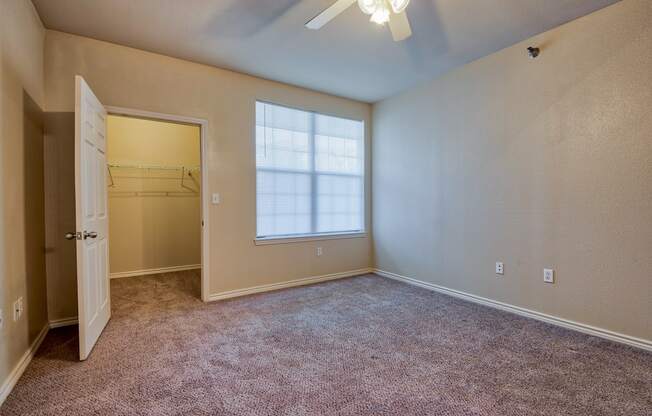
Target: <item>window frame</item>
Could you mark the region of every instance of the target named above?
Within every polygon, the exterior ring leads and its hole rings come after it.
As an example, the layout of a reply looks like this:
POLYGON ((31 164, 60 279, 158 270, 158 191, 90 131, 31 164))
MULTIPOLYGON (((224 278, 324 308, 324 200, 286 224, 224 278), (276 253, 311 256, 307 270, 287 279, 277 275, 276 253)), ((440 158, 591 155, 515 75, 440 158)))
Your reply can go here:
MULTIPOLYGON (((367 226, 366 222, 367 214, 367 167, 366 163, 367 153, 367 133, 365 120, 328 113, 306 108, 300 108, 262 99, 255 99, 253 105, 253 130, 252 135, 255 179, 254 194, 255 207, 254 214, 254 241, 255 245, 281 244, 325 240, 358 238, 367 237, 367 226), (312 121, 313 125, 311 142, 313 146, 311 152, 314 161, 314 141, 315 137, 314 128, 314 115, 320 115, 354 121, 362 124, 362 176, 362 203, 361 222, 362 228, 358 230, 326 232, 265 236, 258 236, 258 168, 257 164, 256 109, 256 103, 272 105, 312 114, 312 121)), ((314 166, 309 173, 311 177, 311 202, 313 209, 317 209, 315 203, 317 197, 316 188, 316 179, 318 174, 314 166)), ((311 220, 314 224, 316 213, 311 211, 311 220)), ((330 174, 325 171, 325 175, 330 174)))

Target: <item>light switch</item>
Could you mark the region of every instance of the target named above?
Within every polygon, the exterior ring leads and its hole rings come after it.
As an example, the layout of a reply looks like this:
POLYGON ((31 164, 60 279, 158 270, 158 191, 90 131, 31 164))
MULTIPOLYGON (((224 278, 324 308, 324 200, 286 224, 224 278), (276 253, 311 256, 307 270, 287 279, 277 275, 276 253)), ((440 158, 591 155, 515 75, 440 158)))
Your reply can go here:
POLYGON ((216 205, 220 204, 220 194, 218 193, 213 193, 212 196, 212 202, 215 206, 216 205))

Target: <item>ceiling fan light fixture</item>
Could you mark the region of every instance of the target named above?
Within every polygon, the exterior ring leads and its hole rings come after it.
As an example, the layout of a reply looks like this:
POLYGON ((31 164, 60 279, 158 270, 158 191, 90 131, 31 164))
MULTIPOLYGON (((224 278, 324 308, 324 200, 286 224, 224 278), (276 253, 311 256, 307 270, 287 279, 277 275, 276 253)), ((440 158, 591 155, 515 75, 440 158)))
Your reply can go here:
POLYGON ((410 0, 330 0, 334 1, 331 5, 305 24, 308 29, 316 30, 321 28, 326 24, 346 10, 356 2, 359 8, 362 12, 370 17, 370 21, 379 25, 383 25, 388 24, 393 40, 397 42, 402 41, 408 38, 413 34, 411 28, 405 8, 410 4, 410 0))
POLYGON ((384 25, 385 23, 389 22, 390 18, 390 11, 384 3, 379 3, 378 6, 371 16, 370 21, 380 25, 384 25))
POLYGON ((394 13, 397 14, 402 12, 406 9, 410 2, 410 0, 388 0, 394 13))

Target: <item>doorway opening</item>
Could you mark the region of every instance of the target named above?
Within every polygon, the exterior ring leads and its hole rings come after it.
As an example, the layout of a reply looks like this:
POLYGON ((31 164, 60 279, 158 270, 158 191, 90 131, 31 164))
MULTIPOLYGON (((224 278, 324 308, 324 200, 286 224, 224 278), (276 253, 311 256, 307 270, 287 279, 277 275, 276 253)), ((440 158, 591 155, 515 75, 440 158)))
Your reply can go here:
POLYGON ((205 121, 129 110, 107 108, 107 171, 109 235, 109 274, 112 279, 126 279, 113 282, 113 286, 125 292, 140 286, 152 288, 158 283, 174 286, 183 295, 206 299, 207 293, 205 251, 204 188, 205 180, 203 141, 205 121))

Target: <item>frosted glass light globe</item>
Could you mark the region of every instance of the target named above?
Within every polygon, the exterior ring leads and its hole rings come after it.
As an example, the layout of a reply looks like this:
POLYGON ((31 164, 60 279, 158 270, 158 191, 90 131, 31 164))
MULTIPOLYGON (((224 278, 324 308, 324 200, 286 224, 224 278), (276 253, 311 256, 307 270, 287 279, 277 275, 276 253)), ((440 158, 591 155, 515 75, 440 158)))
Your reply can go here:
POLYGON ((376 11, 377 7, 377 0, 358 0, 358 3, 359 7, 363 13, 370 15, 374 13, 376 11))
POLYGON ((390 12, 388 8, 383 4, 382 6, 377 8, 372 15, 370 19, 373 22, 382 25, 388 22, 390 18, 390 12))

